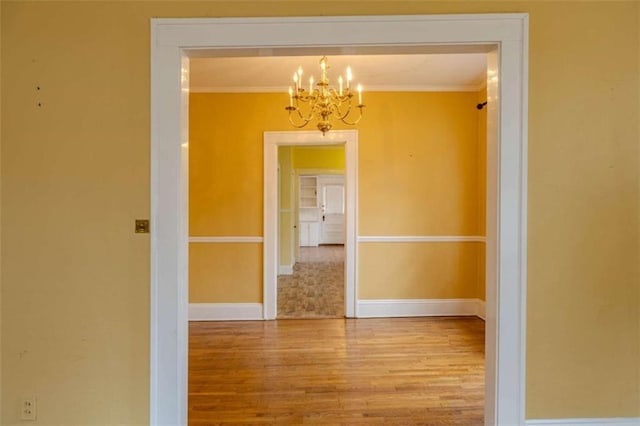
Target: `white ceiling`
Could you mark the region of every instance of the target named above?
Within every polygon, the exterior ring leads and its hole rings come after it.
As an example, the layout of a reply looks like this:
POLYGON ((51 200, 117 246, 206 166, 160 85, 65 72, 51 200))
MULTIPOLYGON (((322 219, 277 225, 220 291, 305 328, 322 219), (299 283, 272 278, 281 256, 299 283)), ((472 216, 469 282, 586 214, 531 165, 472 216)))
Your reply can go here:
MULTIPOLYGON (((486 55, 482 53, 466 53, 462 54, 362 55, 337 55, 328 57, 329 69, 328 75, 332 85, 337 85, 338 75, 342 74, 344 79, 346 66, 351 66, 353 74, 353 82, 362 84, 365 91, 475 91, 480 89, 486 79, 486 55)), ((319 56, 270 56, 266 57, 238 57, 192 58, 190 62, 190 86, 192 92, 286 92, 289 86, 293 84, 292 78, 299 65, 303 68, 303 79, 306 87, 310 74, 317 81, 320 75, 319 56)))

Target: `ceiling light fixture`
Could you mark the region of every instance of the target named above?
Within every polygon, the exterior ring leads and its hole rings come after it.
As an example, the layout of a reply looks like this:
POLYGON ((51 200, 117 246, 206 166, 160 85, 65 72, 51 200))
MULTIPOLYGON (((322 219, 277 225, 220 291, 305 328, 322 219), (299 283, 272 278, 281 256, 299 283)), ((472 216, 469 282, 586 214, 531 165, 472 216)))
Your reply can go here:
POLYGON ((321 77, 314 87, 314 76, 309 76, 309 91, 304 90, 302 79, 303 71, 300 66, 293 76, 294 87, 289 87, 289 105, 285 108, 289 114, 289 121, 295 128, 302 128, 315 119, 317 120, 317 127, 324 135, 332 128, 331 119, 336 119, 348 125, 356 125, 361 119, 364 106, 362 99, 362 84, 357 85, 358 102, 356 106, 359 111, 357 118, 350 122, 353 109, 353 99, 355 95, 351 89, 352 75, 351 68, 347 67, 345 80, 341 74, 338 78, 338 88, 330 87, 327 72, 329 68, 327 57, 322 57, 320 61, 321 77))

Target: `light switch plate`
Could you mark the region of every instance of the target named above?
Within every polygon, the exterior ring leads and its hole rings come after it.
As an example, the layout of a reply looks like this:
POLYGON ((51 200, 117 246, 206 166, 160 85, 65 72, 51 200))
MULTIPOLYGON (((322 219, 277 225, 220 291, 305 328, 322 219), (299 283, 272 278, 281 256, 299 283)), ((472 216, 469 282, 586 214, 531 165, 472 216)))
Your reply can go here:
POLYGON ((135 221, 135 233, 150 233, 149 228, 150 224, 149 220, 146 219, 142 220, 138 219, 136 220, 135 221))

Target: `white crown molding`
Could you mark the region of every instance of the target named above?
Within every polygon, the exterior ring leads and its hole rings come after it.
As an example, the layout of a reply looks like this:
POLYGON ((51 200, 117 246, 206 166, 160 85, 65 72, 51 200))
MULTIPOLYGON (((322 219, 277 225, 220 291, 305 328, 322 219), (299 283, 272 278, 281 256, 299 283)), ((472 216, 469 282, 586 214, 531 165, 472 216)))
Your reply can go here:
POLYGON ((431 243, 454 242, 486 242, 486 237, 482 236, 358 236, 358 242, 363 243, 370 243, 374 242, 379 243, 383 242, 392 243, 421 242, 431 243))
POLYGON ((444 316, 479 316, 479 302, 485 303, 477 299, 463 299, 380 299, 358 300, 358 318, 399 317, 444 316))
POLYGON ((561 419, 533 419, 524 421, 526 426, 636 426, 640 425, 640 417, 629 418, 623 417, 625 418, 583 418, 561 419))
MULTIPOLYGON (((460 85, 396 85, 374 86, 365 86, 363 94, 366 98, 366 92, 477 92, 486 87, 486 82, 478 84, 460 85)), ((218 87, 196 86, 189 89, 189 93, 280 93, 286 98, 289 86, 281 86, 277 87, 273 86, 236 86, 218 87)))
POLYGON ((263 308, 261 303, 189 303, 189 310, 188 317, 189 321, 216 321, 239 320, 263 320, 263 308))
POLYGON ((220 87, 198 86, 189 88, 190 93, 281 93, 284 97, 288 99, 288 86, 277 87, 269 86, 258 86, 254 87, 248 86, 234 86, 220 87))
POLYGON ((189 243, 263 243, 263 237, 257 236, 190 236, 189 239, 189 243))

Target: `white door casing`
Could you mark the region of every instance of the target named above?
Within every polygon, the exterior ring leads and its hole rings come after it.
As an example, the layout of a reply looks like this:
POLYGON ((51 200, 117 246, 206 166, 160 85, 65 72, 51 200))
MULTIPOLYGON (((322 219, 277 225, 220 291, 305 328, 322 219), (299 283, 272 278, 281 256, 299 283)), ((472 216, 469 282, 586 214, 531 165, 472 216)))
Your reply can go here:
POLYGON ((400 48, 406 53, 451 52, 487 52, 499 69, 489 69, 488 80, 488 138, 495 137, 495 144, 488 140, 487 165, 494 164, 494 170, 487 175, 487 212, 494 215, 495 221, 487 223, 486 389, 485 425, 524 425, 526 281, 528 48, 528 14, 479 14, 473 15, 355 16, 341 17, 151 19, 151 170, 150 359, 150 424, 187 424, 188 189, 188 56, 193 55, 228 56, 230 50, 242 50, 244 55, 257 56, 283 48, 302 54, 317 54, 320 47, 347 54, 381 53, 400 48))
POLYGON ((344 145, 345 161, 344 182, 346 191, 345 210, 346 231, 345 242, 345 317, 357 317, 357 284, 356 275, 357 241, 357 158, 358 130, 333 130, 324 136, 316 130, 305 131, 264 132, 264 246, 263 255, 264 259, 263 272, 263 313, 265 319, 275 319, 277 308, 277 260, 274 255, 278 245, 277 240, 277 169, 277 159, 278 147, 284 145, 344 145))

